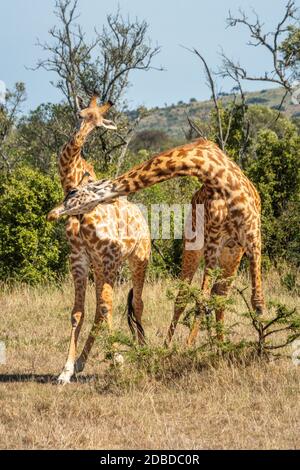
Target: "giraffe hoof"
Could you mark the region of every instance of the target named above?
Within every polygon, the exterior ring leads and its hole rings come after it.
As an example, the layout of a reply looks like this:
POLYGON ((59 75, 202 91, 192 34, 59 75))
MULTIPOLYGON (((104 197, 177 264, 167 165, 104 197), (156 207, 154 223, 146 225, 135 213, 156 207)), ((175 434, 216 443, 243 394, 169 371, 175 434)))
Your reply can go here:
POLYGON ((73 363, 72 365, 67 364, 69 365, 65 366, 62 372, 57 379, 57 383, 64 385, 70 383, 71 381, 72 376, 74 373, 74 367, 73 363))
POLYGON ((78 373, 82 372, 84 369, 85 365, 85 361, 81 360, 83 359, 80 359, 80 358, 76 360, 75 365, 75 372, 78 373))
POLYGON ((64 385, 71 382, 71 378, 73 374, 71 371, 67 370, 63 370, 62 372, 57 379, 57 383, 61 385, 64 385))

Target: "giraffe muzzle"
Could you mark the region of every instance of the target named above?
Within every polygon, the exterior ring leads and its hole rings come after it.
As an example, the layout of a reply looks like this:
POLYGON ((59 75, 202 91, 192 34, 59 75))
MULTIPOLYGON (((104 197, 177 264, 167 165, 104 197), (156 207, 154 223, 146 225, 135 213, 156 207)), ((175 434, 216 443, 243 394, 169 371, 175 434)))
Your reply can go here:
POLYGON ((48 221, 51 222, 58 220, 63 214, 64 216, 64 205, 59 205, 61 206, 58 206, 53 209, 48 213, 47 218, 48 221))

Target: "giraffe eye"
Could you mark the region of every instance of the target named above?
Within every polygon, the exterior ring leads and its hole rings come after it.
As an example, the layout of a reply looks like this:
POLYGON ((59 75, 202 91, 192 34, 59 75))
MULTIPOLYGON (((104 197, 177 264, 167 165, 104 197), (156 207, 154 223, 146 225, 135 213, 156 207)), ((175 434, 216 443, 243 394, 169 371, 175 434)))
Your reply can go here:
POLYGON ((70 196, 71 196, 77 193, 79 191, 77 189, 73 189, 67 194, 70 196))
POLYGON ((78 191, 78 189, 73 189, 71 190, 70 190, 65 199, 66 200, 75 195, 78 191))

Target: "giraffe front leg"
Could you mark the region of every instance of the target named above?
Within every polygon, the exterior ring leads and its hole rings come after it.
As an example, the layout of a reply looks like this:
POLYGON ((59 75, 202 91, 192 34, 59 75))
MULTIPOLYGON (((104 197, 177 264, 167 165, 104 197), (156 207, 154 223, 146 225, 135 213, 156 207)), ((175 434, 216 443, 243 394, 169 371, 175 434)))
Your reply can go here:
MULTIPOLYGON (((198 307, 198 311, 194 318, 193 324, 188 337, 187 342, 187 347, 192 347, 194 344, 196 339, 199 332, 202 319, 205 314, 205 306, 202 302, 198 307)), ((202 293, 205 299, 209 296, 210 292, 211 280, 211 276, 209 270, 216 266, 207 266, 205 268, 202 285, 202 293)))
POLYGON ((71 322, 72 326, 69 347, 68 356, 63 370, 58 378, 58 382, 62 384, 69 383, 74 373, 74 367, 76 355, 78 338, 84 318, 84 305, 88 271, 88 261, 82 257, 80 258, 71 258, 72 271, 75 288, 75 301, 71 316, 71 322))
POLYGON ((212 282, 210 270, 216 268, 220 241, 218 237, 208 237, 205 241, 204 254, 205 262, 205 266, 202 284, 201 290, 204 301, 200 303, 197 307, 198 310, 197 315, 196 314, 194 320, 187 342, 187 346, 189 347, 193 346, 197 337, 200 328, 201 322, 203 317, 206 312, 205 307, 205 299, 209 297, 212 285, 211 286, 212 282))
MULTIPOLYGON (((242 257, 244 252, 243 248, 232 241, 230 241, 230 246, 228 245, 223 246, 220 255, 219 261, 219 265, 222 271, 221 278, 216 281, 212 288, 212 294, 214 294, 226 298, 229 294, 233 279, 237 272, 242 257)), ((223 327, 224 320, 225 308, 226 307, 222 306, 216 310, 216 320, 217 338, 220 342, 224 342, 224 325, 223 327)))
MULTIPOLYGON (((186 248, 184 249, 182 267, 180 279, 189 283, 191 282, 198 267, 200 259, 203 253, 203 250, 187 250, 186 248)), ((172 339, 178 322, 181 315, 185 309, 187 302, 183 302, 183 290, 184 289, 180 288, 175 301, 174 308, 174 312, 173 317, 168 330, 167 336, 165 340, 165 346, 169 346, 172 339)))
POLYGON ((76 356, 77 342, 79 334, 82 324, 84 316, 83 308, 80 312, 76 309, 72 312, 71 319, 72 326, 71 335, 69 349, 68 357, 62 372, 57 379, 59 383, 64 384, 69 383, 74 373, 75 369, 75 360, 76 356))
POLYGON ((110 273, 110 275, 105 277, 103 273, 95 272, 96 282, 96 309, 94 322, 81 354, 77 360, 75 366, 75 371, 79 372, 83 371, 90 352, 103 322, 106 322, 109 332, 112 328, 112 311, 113 289, 115 278, 115 273, 110 273))

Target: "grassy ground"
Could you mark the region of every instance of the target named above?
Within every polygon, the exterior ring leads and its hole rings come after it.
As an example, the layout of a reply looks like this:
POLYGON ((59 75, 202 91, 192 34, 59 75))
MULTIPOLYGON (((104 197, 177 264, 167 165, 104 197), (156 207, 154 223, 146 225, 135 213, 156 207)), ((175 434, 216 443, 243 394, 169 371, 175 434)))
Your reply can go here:
MULTIPOLYGON (((69 331, 69 316, 72 305, 73 290, 71 281, 61 289, 46 286, 38 288, 21 287, 2 292, 0 339, 5 341, 7 349, 7 364, 0 366, 0 448, 25 449, 116 448, 206 449, 225 448, 300 448, 299 366, 294 365, 289 357, 271 362, 245 361, 236 362, 222 359, 212 365, 208 360, 202 364, 195 360, 196 355, 181 349, 187 334, 185 326, 179 326, 175 340, 178 350, 169 357, 160 347, 172 314, 172 302, 166 298, 165 291, 173 282, 165 281, 146 285, 144 297, 145 303, 144 323, 150 346, 143 357, 136 361, 137 368, 125 353, 125 364, 122 370, 114 369, 108 361, 104 361, 102 342, 100 339, 92 352, 87 368, 76 381, 65 387, 54 385, 50 378, 60 372, 65 360, 69 331)), ((234 310, 226 316, 226 325, 240 324, 235 326, 231 338, 235 342, 254 334, 248 320, 238 315, 245 310, 242 299, 234 295, 234 310)), ((265 287, 267 298, 274 298, 291 306, 298 300, 282 287, 277 274, 266 275, 265 287)), ((128 285, 116 287, 115 304, 115 327, 128 332, 123 314, 128 285)), ((87 316, 81 338, 85 338, 93 317, 94 305, 94 290, 90 285, 87 298, 87 316)), ((204 343, 205 335, 202 331, 198 344, 204 343)), ((240 285, 248 280, 239 278, 240 285)))

